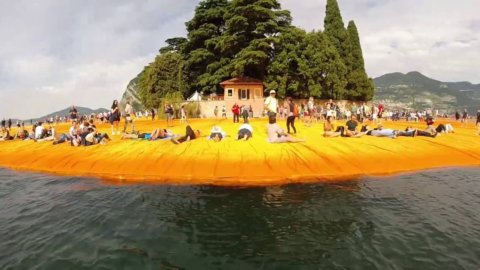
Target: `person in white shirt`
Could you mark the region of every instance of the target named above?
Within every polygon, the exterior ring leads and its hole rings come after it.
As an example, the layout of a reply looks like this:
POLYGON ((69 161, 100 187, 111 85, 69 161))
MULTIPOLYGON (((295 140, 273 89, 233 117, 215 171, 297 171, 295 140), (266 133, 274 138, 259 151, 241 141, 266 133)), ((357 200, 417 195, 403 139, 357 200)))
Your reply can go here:
POLYGON ((127 101, 125 108, 125 122, 124 126, 123 133, 126 133, 127 126, 130 125, 131 125, 132 133, 134 133, 135 129, 135 128, 133 120, 134 111, 132 106, 130 103, 130 101, 127 101))
POLYGON ((209 137, 206 139, 212 140, 216 142, 218 142, 225 138, 227 136, 226 132, 224 132, 222 128, 218 126, 214 126, 211 131, 211 133, 209 137))
POLYGON ((253 134, 253 129, 251 125, 247 122, 243 124, 239 127, 239 128, 237 136, 237 140, 242 140, 246 141, 251 138, 252 138, 253 134))
POLYGON ((267 141, 270 143, 276 143, 295 142, 303 142, 306 140, 293 138, 283 130, 276 122, 276 118, 274 117, 269 117, 269 123, 267 127, 267 132, 268 136, 267 141))
POLYGON ((184 124, 188 124, 187 118, 186 114, 185 105, 182 105, 180 110, 181 114, 181 117, 180 122, 184 124))
POLYGON ((276 92, 275 90, 271 90, 270 92, 270 96, 265 100, 265 107, 267 111, 268 116, 271 117, 271 116, 276 117, 278 106, 278 101, 275 96, 276 96, 276 92))
POLYGON ((35 129, 35 137, 33 138, 37 139, 41 139, 43 134, 44 129, 43 125, 38 125, 35 129))

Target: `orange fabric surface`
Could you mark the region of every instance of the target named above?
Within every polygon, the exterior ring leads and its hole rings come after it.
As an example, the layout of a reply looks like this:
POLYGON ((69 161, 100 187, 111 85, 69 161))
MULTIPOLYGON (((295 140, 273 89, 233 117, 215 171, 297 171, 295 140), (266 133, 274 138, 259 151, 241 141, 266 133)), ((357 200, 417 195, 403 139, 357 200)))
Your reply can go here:
MULTIPOLYGON (((471 124, 466 128, 460 128, 460 124, 454 123, 456 134, 443 134, 436 138, 417 137, 413 138, 401 137, 394 139, 365 136, 361 138, 323 138, 323 125, 319 123, 307 128, 297 120, 297 137, 307 139, 306 143, 284 144, 270 144, 266 142, 266 120, 251 120, 254 131, 254 138, 246 142, 233 140, 240 124, 234 124, 229 120, 190 120, 191 127, 202 131, 202 138, 176 146, 169 141, 143 141, 121 140, 119 135, 113 136, 113 140, 107 144, 87 147, 71 147, 69 143, 54 146, 51 142, 36 142, 30 141, 0 142, 0 166, 21 170, 26 170, 77 176, 92 176, 121 183, 136 182, 182 184, 208 184, 233 186, 256 185, 265 185, 345 180, 366 175, 384 175, 435 168, 480 165, 480 137, 476 133, 476 128, 471 124), (218 143, 205 139, 213 125, 220 125, 230 137, 218 143)), ((165 128, 165 121, 136 120, 136 128, 142 132, 150 132, 156 128, 165 128)), ((404 129, 412 122, 383 122, 386 128, 404 129)), ((178 134, 184 134, 185 127, 176 121, 173 131, 178 134)), ((111 132, 110 125, 97 125, 102 132, 111 132)), ((63 124, 58 127, 60 132, 67 132, 69 124, 63 124)), ((419 123, 412 126, 424 129, 424 123, 419 123)), ((279 119, 279 123, 283 128, 286 122, 279 119)))

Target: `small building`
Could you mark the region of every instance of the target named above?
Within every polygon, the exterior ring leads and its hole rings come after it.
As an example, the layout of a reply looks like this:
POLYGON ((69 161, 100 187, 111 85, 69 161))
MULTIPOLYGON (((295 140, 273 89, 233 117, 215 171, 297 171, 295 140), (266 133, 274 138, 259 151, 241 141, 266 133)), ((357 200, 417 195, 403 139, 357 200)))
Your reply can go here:
POLYGON ((264 86, 262 81, 260 80, 248 77, 243 77, 239 78, 233 78, 229 80, 219 83, 224 89, 224 103, 226 107, 228 116, 232 116, 232 112, 231 109, 236 102, 240 106, 246 105, 252 107, 254 117, 258 117, 263 114, 264 106, 264 86))

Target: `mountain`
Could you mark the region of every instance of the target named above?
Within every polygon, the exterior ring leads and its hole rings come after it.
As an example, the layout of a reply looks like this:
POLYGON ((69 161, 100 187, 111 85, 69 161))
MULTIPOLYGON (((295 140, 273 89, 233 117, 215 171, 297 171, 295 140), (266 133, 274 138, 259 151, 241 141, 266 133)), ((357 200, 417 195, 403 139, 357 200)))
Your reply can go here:
POLYGON ((145 110, 144 106, 142 104, 138 95, 138 82, 140 77, 142 73, 140 73, 133 79, 129 82, 120 102, 120 108, 124 108, 127 101, 130 101, 132 106, 133 107, 135 111, 141 111, 145 110))
POLYGON ((406 74, 398 73, 389 73, 374 79, 376 90, 374 100, 385 104, 390 107, 414 109, 415 110, 423 110, 427 108, 437 109, 441 111, 450 111, 468 109, 471 114, 480 109, 480 84, 475 85, 469 82, 442 82, 428 77, 418 72, 414 71, 406 74))
MULTIPOLYGON (((35 119, 31 119, 35 122, 40 121, 44 121, 44 120, 49 118, 58 116, 60 117, 67 116, 69 115, 70 107, 69 107, 62 110, 55 112, 49 114, 42 117, 35 119)), ((77 111, 79 115, 86 115, 94 113, 106 112, 110 111, 107 109, 101 108, 94 110, 89 108, 83 107, 76 107, 77 111)), ((28 122, 31 120, 29 119, 24 122, 28 122)))

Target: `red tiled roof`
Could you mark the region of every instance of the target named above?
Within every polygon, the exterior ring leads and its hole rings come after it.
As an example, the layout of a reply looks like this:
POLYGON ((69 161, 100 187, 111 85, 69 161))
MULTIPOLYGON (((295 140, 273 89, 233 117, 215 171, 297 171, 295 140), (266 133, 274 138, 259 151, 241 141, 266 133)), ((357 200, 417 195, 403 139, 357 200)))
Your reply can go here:
POLYGON ((220 83, 220 84, 223 88, 225 85, 263 85, 263 81, 254 78, 248 77, 237 77, 220 83))

